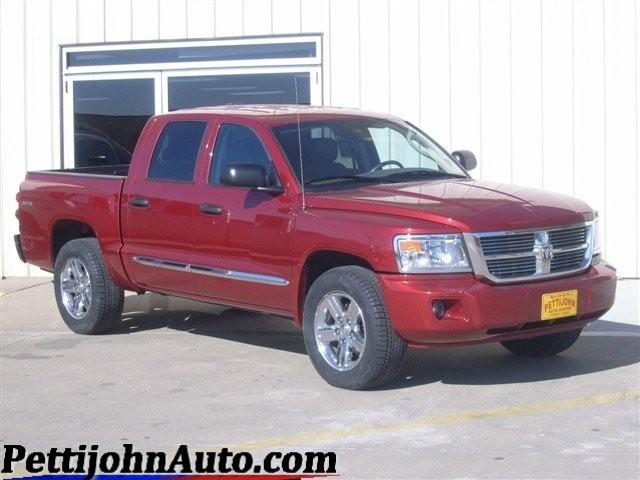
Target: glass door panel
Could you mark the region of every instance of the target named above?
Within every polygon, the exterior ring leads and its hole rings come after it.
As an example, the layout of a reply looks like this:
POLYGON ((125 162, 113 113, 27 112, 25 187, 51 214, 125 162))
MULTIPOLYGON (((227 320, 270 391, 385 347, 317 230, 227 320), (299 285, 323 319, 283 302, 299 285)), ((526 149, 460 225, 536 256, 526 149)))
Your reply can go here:
POLYGON ((280 104, 321 105, 321 94, 319 69, 311 68, 286 71, 280 68, 266 69, 212 71, 185 71, 164 73, 165 87, 165 110, 171 111, 188 108, 229 104, 280 104))
POLYGON ((128 164, 140 133, 149 118, 160 111, 159 74, 146 76, 119 76, 109 75, 102 77, 93 75, 89 78, 73 78, 67 81, 69 85, 65 100, 64 157, 66 167, 86 167, 128 164))

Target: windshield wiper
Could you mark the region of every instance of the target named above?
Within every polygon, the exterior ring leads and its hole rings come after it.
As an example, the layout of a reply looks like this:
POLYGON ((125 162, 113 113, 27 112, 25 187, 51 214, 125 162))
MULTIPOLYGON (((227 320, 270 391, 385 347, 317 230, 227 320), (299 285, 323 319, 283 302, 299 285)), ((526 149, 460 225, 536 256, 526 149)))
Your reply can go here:
POLYGON ((468 178, 467 176, 450 173, 424 169, 418 170, 412 169, 406 171, 390 173, 384 176, 385 179, 395 179, 405 177, 420 177, 443 178, 457 178, 464 179, 468 178))
POLYGON ((385 180, 382 178, 371 177, 358 175, 340 175, 334 176, 324 177, 307 181, 304 181, 305 185, 311 185, 315 184, 335 181, 346 180, 354 180, 372 183, 380 183, 385 180))

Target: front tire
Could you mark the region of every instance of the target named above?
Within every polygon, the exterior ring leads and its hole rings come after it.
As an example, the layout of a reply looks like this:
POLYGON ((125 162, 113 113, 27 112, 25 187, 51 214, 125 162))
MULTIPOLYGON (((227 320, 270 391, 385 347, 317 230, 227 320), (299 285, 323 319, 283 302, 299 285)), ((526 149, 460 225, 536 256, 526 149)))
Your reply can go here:
POLYGON ((406 343, 396 334, 391 325, 382 294, 374 273, 362 267, 346 266, 332 269, 319 276, 312 285, 305 300, 303 316, 303 329, 306 348, 313 365, 322 378, 333 386, 348 389, 366 389, 381 385, 393 379, 398 373, 406 351, 406 343))
POLYGON ((104 262, 98 242, 95 238, 82 238, 69 241, 61 249, 55 261, 54 284, 55 295, 59 311, 66 325, 75 333, 88 335, 101 333, 111 328, 120 320, 124 301, 124 293, 122 288, 114 284, 104 262))
POLYGON ((517 355, 529 357, 549 357, 560 353, 571 347, 578 339, 582 331, 581 329, 545 335, 529 339, 514 340, 501 342, 504 347, 511 352, 517 355))

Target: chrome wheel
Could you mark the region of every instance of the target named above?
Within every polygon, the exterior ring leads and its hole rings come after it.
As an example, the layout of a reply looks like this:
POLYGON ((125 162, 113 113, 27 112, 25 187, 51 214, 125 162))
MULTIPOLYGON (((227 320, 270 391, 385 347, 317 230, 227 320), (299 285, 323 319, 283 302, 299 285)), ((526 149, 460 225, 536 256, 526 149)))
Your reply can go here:
POLYGON ((314 322, 314 329, 317 348, 326 362, 337 371, 347 371, 356 367, 360 361, 364 352, 366 343, 366 332, 364 318, 362 310, 355 300, 344 292, 334 291, 325 295, 319 303, 315 313, 314 322))
POLYGON ((63 305, 68 313, 75 319, 79 320, 85 317, 90 309, 92 297, 91 294, 91 283, 88 271, 86 267, 80 259, 73 257, 67 260, 60 274, 60 291, 63 305))

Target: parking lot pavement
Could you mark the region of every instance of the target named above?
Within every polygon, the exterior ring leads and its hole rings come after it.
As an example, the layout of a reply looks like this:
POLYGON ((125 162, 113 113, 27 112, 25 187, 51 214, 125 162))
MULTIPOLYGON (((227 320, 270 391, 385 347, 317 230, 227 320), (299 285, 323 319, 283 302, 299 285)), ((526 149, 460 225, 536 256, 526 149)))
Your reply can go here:
POLYGON ((573 348, 556 358, 537 360, 517 358, 498 345, 411 351, 397 381, 380 390, 361 392, 342 391, 326 385, 315 372, 305 354, 301 333, 286 319, 156 295, 127 296, 122 324, 112 333, 94 337, 74 335, 67 330, 57 312, 50 281, 11 279, 1 282, 1 442, 21 443, 31 449, 92 443, 115 448, 128 441, 138 448, 171 451, 182 442, 196 448, 250 450, 259 454, 268 450, 336 450, 338 472, 342 478, 555 478, 596 479, 637 478, 640 467, 639 439, 640 393, 640 281, 620 281, 616 306, 604 318, 592 324, 573 348))

